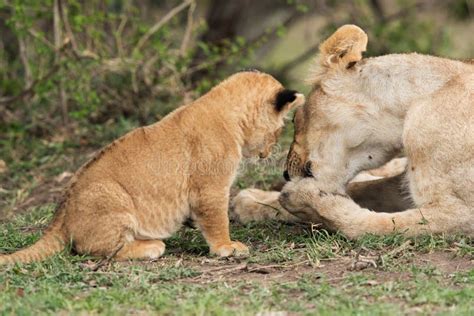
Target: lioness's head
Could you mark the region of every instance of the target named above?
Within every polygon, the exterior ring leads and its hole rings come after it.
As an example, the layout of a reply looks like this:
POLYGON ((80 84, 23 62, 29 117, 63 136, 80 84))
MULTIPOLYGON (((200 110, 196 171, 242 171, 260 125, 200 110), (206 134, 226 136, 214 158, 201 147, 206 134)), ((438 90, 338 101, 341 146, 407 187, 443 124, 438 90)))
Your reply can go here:
POLYGON ((240 104, 239 115, 242 117, 240 123, 243 134, 243 140, 242 153, 244 157, 256 157, 265 158, 269 156, 271 152, 272 146, 276 143, 284 125, 284 119, 291 110, 303 104, 305 101, 304 95, 292 90, 284 88, 281 83, 271 76, 261 72, 243 72, 235 75, 228 79, 238 85, 238 92, 244 95, 242 104, 240 104))
POLYGON ((364 85, 372 74, 363 73, 366 60, 362 60, 362 52, 366 50, 367 36, 363 30, 354 25, 345 25, 340 28, 321 45, 316 71, 311 78, 312 89, 303 108, 297 110, 294 117, 295 131, 294 140, 287 158, 285 176, 287 180, 299 177, 311 176, 328 185, 328 190, 343 191, 345 186, 359 171, 378 167, 395 155, 395 147, 390 139, 391 135, 381 133, 381 126, 387 126, 398 120, 397 113, 383 113, 376 111, 383 101, 376 98, 380 97, 364 85))

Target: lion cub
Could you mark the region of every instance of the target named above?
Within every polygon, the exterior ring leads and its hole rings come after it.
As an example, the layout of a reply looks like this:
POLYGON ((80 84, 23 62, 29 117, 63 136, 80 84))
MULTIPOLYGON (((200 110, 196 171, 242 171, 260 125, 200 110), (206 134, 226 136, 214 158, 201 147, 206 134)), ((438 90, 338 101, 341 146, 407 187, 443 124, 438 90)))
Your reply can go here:
POLYGON ((286 89, 270 75, 258 72, 240 72, 228 78, 196 101, 174 111, 159 122, 149 126, 137 128, 107 146, 94 158, 77 171, 66 192, 64 200, 59 206, 54 219, 40 240, 30 247, 14 253, 0 256, 0 263, 37 261, 61 251, 70 240, 77 253, 98 256, 114 256, 118 260, 135 259, 153 259, 161 256, 165 250, 164 240, 176 232, 187 218, 193 219, 203 234, 213 254, 227 256, 247 253, 248 249, 244 244, 230 239, 229 232, 228 207, 229 191, 241 158, 258 155, 263 158, 268 156, 282 129, 285 115, 293 108, 304 103, 304 95, 286 89))

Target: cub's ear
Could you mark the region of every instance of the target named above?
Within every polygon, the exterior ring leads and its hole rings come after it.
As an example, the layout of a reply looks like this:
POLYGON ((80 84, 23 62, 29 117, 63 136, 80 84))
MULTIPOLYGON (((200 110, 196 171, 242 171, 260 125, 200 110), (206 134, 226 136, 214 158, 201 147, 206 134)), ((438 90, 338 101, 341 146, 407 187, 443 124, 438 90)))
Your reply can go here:
POLYGON ((368 38, 366 33, 362 29, 355 25, 344 25, 338 29, 327 39, 319 46, 320 54, 320 65, 327 68, 343 68, 348 69, 355 65, 356 62, 362 60, 362 54, 366 49, 368 38))
POLYGON ((296 92, 298 91, 285 89, 283 90, 282 90, 277 93, 274 105, 276 110, 280 112, 285 109, 288 110, 295 108, 305 103, 305 98, 303 94, 296 92))

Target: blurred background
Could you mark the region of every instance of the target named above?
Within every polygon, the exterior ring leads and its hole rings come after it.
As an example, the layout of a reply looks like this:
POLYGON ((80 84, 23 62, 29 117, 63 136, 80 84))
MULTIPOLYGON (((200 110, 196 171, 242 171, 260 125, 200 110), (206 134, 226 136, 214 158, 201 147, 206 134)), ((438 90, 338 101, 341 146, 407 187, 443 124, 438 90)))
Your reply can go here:
MULTIPOLYGON (((289 87, 307 92, 304 80, 321 41, 342 24, 353 23, 362 27, 369 35, 367 57, 390 53, 419 52, 460 59, 474 57, 474 0, 356 0, 350 1, 328 0, 135 0, 0 0, 0 209, 15 210, 50 199, 59 184, 97 149, 135 127, 155 122, 175 108, 198 97, 231 73, 247 68, 256 68, 272 74, 289 87)), ((281 176, 278 168, 268 171, 254 167, 245 170, 237 182, 238 187, 257 186, 268 188, 281 176)), ((279 147, 279 162, 283 160, 291 138, 291 125, 279 147)))

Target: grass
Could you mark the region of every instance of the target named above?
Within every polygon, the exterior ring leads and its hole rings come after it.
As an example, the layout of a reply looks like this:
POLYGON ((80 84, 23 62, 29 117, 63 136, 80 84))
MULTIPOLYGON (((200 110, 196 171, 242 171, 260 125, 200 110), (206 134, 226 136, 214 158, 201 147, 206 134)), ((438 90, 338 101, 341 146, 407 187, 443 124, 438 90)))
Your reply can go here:
MULTIPOLYGON (((220 259, 209 256, 207 246, 197 229, 185 228, 167 242, 168 251, 164 257, 155 262, 110 263, 93 272, 96 260, 83 256, 72 255, 68 250, 43 262, 2 268, 0 275, 0 314, 18 314, 22 315, 63 313, 122 314, 137 313, 191 315, 251 315, 259 312, 272 311, 294 312, 299 314, 346 315, 360 314, 385 315, 428 313, 470 315, 474 310, 472 304, 474 297, 473 240, 460 236, 425 236, 409 239, 396 234, 384 237, 368 235, 357 241, 351 241, 338 234, 330 234, 324 231, 312 231, 310 227, 287 225, 275 222, 233 225, 232 237, 248 244, 253 251, 248 258, 220 259), (352 270, 353 261, 371 258, 376 262, 376 267, 369 266, 352 270)), ((8 251, 33 243, 40 235, 39 231, 51 218, 54 206, 48 205, 36 208, 0 226, 0 250, 8 251)))

